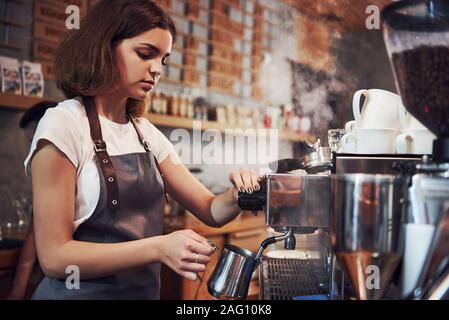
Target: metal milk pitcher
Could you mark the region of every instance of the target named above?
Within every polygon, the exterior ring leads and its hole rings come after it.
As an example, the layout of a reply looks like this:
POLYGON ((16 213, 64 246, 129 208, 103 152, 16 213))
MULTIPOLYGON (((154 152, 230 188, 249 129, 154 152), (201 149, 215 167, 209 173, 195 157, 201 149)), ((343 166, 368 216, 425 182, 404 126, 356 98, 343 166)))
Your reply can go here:
POLYGON ((232 245, 226 244, 220 256, 217 264, 208 282, 208 290, 211 295, 217 299, 221 298, 242 299, 246 298, 251 280, 252 274, 255 269, 256 263, 256 254, 248 250, 232 245))
POLYGON ((208 290, 211 295, 218 299, 246 299, 253 272, 260 265, 260 258, 265 248, 269 245, 282 240, 287 240, 292 241, 291 238, 294 237, 293 230, 289 229, 287 233, 276 237, 271 237, 264 240, 261 245, 257 253, 229 244, 225 245, 221 253, 216 266, 208 281, 208 290))

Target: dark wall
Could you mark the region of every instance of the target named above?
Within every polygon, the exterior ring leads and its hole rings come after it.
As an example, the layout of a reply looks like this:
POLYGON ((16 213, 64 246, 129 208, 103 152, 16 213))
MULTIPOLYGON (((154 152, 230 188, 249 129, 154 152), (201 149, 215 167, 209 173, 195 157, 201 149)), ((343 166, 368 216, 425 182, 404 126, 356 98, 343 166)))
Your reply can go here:
POLYGON ((382 31, 374 30, 365 32, 349 33, 334 41, 333 50, 337 63, 342 67, 348 70, 355 76, 359 88, 373 89, 374 88, 396 92, 393 76, 383 38, 382 31))
POLYGON ((28 153, 30 145, 24 133, 18 126, 22 113, 15 110, 0 109, 0 187, 1 197, 0 215, 12 212, 10 197, 9 199, 6 189, 8 189, 14 200, 18 200, 23 196, 31 200, 31 181, 25 176, 23 163, 28 153))
MULTIPOLYGON (((374 30, 363 32, 351 33, 343 35, 339 39, 335 39, 332 46, 333 54, 337 68, 337 72, 344 74, 350 87, 352 94, 359 89, 381 89, 393 92, 397 92, 391 67, 389 61, 381 30, 374 30)), ((338 112, 336 120, 343 124, 347 121, 353 120, 352 111, 352 95, 348 100, 344 102, 346 109, 342 112, 338 112)))
POLYGON ((381 30, 345 34, 338 37, 334 37, 331 48, 331 53, 333 68, 327 71, 316 71, 305 65, 298 63, 292 63, 293 73, 293 101, 300 114, 304 114, 312 119, 312 133, 321 138, 323 142, 327 141, 327 130, 333 128, 343 128, 347 121, 353 120, 352 101, 354 93, 360 89, 381 89, 396 92, 394 80, 381 30))
MULTIPOLYGON (((23 163, 29 150, 29 142, 20 128, 18 124, 23 113, 22 111, 0 107, 0 202, 0 221, 7 214, 13 213, 6 191, 8 189, 13 198, 19 198, 22 194, 31 200, 31 180, 25 177, 23 163)), ((22 1, 22 5, 14 2, 9 2, 10 8, 10 15, 12 20, 24 26, 24 28, 10 27, 9 38, 10 44, 22 46, 21 51, 0 47, 0 55, 17 58, 21 61, 31 59, 32 43, 32 31, 33 1, 22 1)), ((5 18, 3 10, 5 4, 5 0, 0 0, 2 10, 0 18, 5 18)), ((1 34, 3 35, 5 31, 3 27, 1 34)), ((51 90, 50 86, 47 90, 51 90)))

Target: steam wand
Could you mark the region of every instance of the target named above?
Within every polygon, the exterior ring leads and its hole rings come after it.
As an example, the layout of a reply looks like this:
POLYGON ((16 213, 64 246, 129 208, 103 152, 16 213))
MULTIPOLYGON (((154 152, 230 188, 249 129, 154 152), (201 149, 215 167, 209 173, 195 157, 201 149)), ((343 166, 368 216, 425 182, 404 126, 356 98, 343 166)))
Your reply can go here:
POLYGON ((266 239, 262 242, 258 251, 255 258, 255 262, 259 260, 263 252, 268 245, 284 240, 286 241, 285 246, 286 249, 290 249, 291 250, 295 249, 296 242, 293 230, 293 228, 288 228, 288 231, 284 234, 279 236, 271 237, 266 239))

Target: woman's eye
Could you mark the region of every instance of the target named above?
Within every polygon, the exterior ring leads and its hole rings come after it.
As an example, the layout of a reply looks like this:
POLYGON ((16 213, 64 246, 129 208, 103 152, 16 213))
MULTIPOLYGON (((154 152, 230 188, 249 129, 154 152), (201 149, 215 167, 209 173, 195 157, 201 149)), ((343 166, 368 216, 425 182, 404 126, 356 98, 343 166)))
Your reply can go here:
POLYGON ((162 65, 165 65, 163 66, 167 65, 168 59, 168 57, 164 57, 162 60, 162 65))
POLYGON ((150 54, 137 51, 138 56, 142 59, 151 59, 152 57, 152 55, 150 54))

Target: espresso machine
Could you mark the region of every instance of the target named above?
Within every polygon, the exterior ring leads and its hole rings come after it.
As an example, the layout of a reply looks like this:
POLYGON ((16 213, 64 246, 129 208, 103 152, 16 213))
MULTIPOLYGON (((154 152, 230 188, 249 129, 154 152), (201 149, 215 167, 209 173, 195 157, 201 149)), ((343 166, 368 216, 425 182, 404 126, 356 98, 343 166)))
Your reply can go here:
POLYGON ((274 234, 285 235, 283 246, 272 246, 273 250, 261 256, 259 270, 260 298, 266 300, 292 300, 311 299, 316 300, 333 299, 337 295, 335 282, 339 281, 335 272, 335 258, 332 252, 330 241, 329 224, 331 200, 330 187, 330 174, 332 167, 332 155, 329 147, 322 147, 319 141, 312 143, 305 141, 308 149, 300 159, 286 159, 277 161, 270 164, 273 173, 265 175, 259 191, 251 194, 240 192, 238 203, 242 210, 264 211, 267 226, 274 234))

